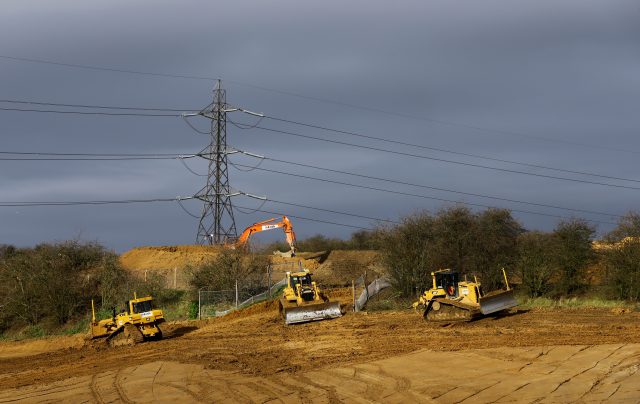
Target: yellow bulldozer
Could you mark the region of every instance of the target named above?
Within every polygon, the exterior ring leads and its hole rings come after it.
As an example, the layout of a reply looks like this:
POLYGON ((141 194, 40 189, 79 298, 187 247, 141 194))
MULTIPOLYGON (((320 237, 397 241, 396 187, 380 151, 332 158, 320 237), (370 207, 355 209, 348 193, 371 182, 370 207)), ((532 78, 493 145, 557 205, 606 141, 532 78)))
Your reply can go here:
POLYGON ((305 269, 299 272, 287 272, 285 289, 279 303, 279 310, 287 325, 291 324, 322 320, 341 317, 342 315, 339 302, 331 302, 320 290, 315 281, 312 281, 312 273, 305 269))
POLYGON ((125 308, 120 313, 116 313, 115 306, 113 309, 113 314, 111 318, 96 321, 94 302, 92 301, 92 321, 90 325, 90 331, 92 339, 102 338, 106 337, 106 341, 110 346, 131 345, 142 342, 146 339, 162 339, 162 332, 159 325, 165 321, 162 310, 153 308, 153 298, 150 296, 138 298, 134 292, 134 299, 128 300, 125 304, 125 308))
POLYGON ((505 284, 505 288, 486 293, 482 289, 481 284, 475 278, 473 282, 465 280, 460 282, 458 272, 449 269, 432 272, 432 288, 424 292, 418 301, 413 304, 414 310, 424 306, 423 318, 429 321, 468 321, 515 307, 517 303, 513 295, 513 291, 509 286, 506 272, 502 268, 505 284))

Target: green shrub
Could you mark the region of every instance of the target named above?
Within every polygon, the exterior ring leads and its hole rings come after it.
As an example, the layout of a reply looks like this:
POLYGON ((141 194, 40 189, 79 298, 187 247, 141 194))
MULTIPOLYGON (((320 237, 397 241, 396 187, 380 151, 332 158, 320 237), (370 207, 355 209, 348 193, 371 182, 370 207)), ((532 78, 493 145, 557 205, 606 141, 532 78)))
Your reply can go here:
POLYGON ((22 338, 41 338, 47 336, 48 334, 44 328, 43 328, 39 325, 30 325, 21 331, 20 336, 22 338))

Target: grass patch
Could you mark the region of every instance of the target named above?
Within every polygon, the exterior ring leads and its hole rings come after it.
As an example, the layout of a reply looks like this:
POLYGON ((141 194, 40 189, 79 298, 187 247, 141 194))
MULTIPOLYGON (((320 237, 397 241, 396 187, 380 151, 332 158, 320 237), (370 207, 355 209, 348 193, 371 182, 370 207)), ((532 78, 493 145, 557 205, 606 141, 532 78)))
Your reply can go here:
POLYGON ((15 339, 17 340, 32 339, 41 338, 45 337, 49 335, 43 327, 39 325, 31 325, 26 327, 22 329, 15 339))
POLYGON ((197 317, 197 302, 193 302, 189 300, 182 300, 172 304, 167 304, 158 308, 162 309, 164 317, 166 321, 176 321, 190 319, 193 314, 195 309, 195 316, 197 317))
POLYGON ((66 335, 85 334, 88 332, 90 320, 88 316, 87 318, 77 320, 74 322, 67 323, 59 332, 56 332, 56 335, 66 335))

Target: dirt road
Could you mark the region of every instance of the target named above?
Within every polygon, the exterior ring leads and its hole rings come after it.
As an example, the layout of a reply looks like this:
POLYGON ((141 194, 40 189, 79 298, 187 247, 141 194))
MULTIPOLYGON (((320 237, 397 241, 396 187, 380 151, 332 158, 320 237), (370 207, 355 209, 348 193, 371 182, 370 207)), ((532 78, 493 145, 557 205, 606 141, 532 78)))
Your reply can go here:
POLYGON ((147 402, 151 401, 308 402, 433 402, 546 402, 595 401, 640 402, 640 313, 616 314, 608 310, 567 310, 522 312, 501 318, 444 326, 424 323, 414 312, 393 312, 350 314, 335 320, 285 327, 277 316, 275 308, 266 304, 208 322, 176 324, 163 341, 109 349, 63 345, 43 352, 42 343, 31 355, 26 344, 19 344, 21 355, 6 355, 8 342, 0 345, 0 402, 31 401, 147 402))

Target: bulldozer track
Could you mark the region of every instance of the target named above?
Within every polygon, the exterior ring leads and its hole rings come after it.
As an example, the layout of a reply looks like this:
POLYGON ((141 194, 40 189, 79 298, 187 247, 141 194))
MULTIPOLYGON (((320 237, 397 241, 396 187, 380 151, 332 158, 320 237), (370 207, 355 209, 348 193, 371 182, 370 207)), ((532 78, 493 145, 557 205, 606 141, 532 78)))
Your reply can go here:
POLYGON ((117 393, 119 400, 127 404, 131 404, 134 402, 130 400, 126 394, 122 385, 121 374, 122 376, 122 370, 120 369, 116 371, 116 372, 113 379, 113 386, 115 390, 117 393))
POLYGON ((82 380, 76 380, 76 381, 63 385, 57 385, 51 386, 41 389, 34 391, 28 391, 21 394, 14 395, 10 397, 0 399, 0 403, 20 402, 27 401, 42 401, 42 398, 47 396, 54 395, 58 393, 63 392, 70 387, 82 386, 85 382, 82 380))
POLYGON ((192 391, 187 387, 186 386, 182 386, 178 384, 170 382, 159 382, 157 383, 153 383, 159 385, 176 389, 184 393, 192 399, 193 399, 200 402, 201 401, 206 401, 203 396, 200 395, 192 391))
POLYGON ((102 397, 99 391, 97 384, 98 375, 94 374, 91 378, 90 386, 89 384, 91 394, 93 398, 96 402, 100 404, 104 404, 105 402, 102 397))

